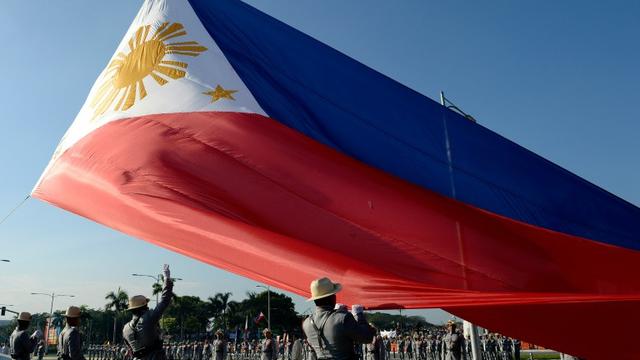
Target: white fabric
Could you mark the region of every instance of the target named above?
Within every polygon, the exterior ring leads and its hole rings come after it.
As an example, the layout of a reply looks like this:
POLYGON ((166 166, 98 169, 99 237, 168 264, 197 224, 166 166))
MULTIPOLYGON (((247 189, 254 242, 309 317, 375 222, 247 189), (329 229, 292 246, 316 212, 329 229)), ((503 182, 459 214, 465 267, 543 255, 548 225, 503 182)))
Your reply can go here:
POLYGON ((208 111, 221 111, 254 113, 266 115, 200 21, 187 0, 146 0, 120 44, 94 84, 87 99, 70 127, 60 142, 43 176, 51 165, 63 152, 92 131, 111 121, 136 116, 164 113, 208 111), (108 65, 118 58, 118 54, 127 55, 133 52, 129 44, 130 39, 135 38, 136 33, 141 26, 151 25, 147 36, 142 41, 151 39, 156 30, 166 22, 182 24, 186 33, 163 41, 163 43, 197 42, 196 46, 203 46, 207 48, 193 56, 175 53, 165 53, 161 60, 186 63, 187 68, 177 68, 186 72, 185 77, 174 79, 161 73, 155 73, 167 81, 164 85, 159 85, 150 74, 142 79, 147 95, 143 98, 137 92, 134 105, 126 110, 114 110, 121 96, 125 96, 123 90, 104 113, 96 115, 96 106, 92 106, 92 102, 96 99, 100 88, 114 73, 108 71, 108 65), (212 97, 203 93, 215 90, 218 85, 225 90, 233 90, 233 100, 224 97, 212 103, 212 97))

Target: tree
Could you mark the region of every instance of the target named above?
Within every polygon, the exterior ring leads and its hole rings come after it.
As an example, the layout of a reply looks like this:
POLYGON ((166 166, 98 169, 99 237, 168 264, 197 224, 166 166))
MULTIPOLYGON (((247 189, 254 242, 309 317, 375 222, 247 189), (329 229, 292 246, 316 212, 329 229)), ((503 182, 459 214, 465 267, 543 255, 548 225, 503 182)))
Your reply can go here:
POLYGON ((229 317, 233 317, 235 312, 239 307, 237 302, 233 301, 229 301, 229 299, 232 294, 230 291, 225 293, 218 293, 213 296, 208 298, 213 313, 211 314, 216 318, 216 322, 218 322, 219 315, 222 314, 221 320, 217 325, 222 327, 225 331, 228 329, 229 321, 229 317))
POLYGON ((152 295, 157 296, 155 295, 161 294, 163 289, 163 285, 161 283, 155 282, 157 283, 153 283, 152 288, 152 295))
MULTIPOLYGON (((271 323, 272 331, 277 334, 285 332, 300 331, 301 323, 301 319, 297 313, 292 299, 286 295, 272 291, 270 295, 271 297, 271 323)), ((244 326, 245 315, 252 319, 256 317, 260 312, 267 314, 267 299, 268 293, 265 291, 260 293, 249 292, 246 299, 241 302, 236 312, 236 316, 230 324, 232 326, 244 326)))
POLYGON ((205 333, 210 311, 206 303, 196 296, 179 296, 175 295, 173 303, 165 312, 165 316, 171 318, 175 318, 180 331, 180 338, 184 337, 184 333, 191 334, 205 333))
POLYGON ((110 291, 104 298, 109 301, 105 306, 105 309, 109 311, 109 310, 114 312, 113 339, 113 344, 116 344, 116 332, 118 316, 125 310, 127 309, 128 299, 127 292, 118 287, 116 292, 110 291))

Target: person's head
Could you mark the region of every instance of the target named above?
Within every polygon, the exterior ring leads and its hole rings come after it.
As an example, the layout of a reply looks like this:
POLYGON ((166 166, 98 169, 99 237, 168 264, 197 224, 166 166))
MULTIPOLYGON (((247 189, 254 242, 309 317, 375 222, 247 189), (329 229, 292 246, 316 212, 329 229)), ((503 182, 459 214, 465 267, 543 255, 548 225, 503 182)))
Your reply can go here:
POLYGON ((452 321, 449 321, 447 325, 447 329, 449 333, 454 333, 456 330, 456 323, 452 321))
POLYGON ((272 333, 270 329, 269 328, 265 328, 263 331, 263 336, 264 334, 265 338, 270 339, 272 338, 272 333))
POLYGON ((215 333, 215 338, 219 340, 222 340, 224 336, 224 332, 223 334, 222 330, 217 330, 215 333))
POLYGON ((29 326, 31 322, 32 317, 30 313, 26 312, 21 312, 18 317, 17 322, 18 320, 18 329, 21 330, 26 330, 29 326))
POLYGON ((145 313, 148 309, 148 305, 149 299, 142 295, 137 295, 129 298, 129 304, 127 310, 131 312, 133 315, 140 316, 145 313))
POLYGON ((343 287, 338 283, 333 283, 328 277, 324 277, 315 280, 311 282, 310 287, 311 296, 307 301, 314 301, 316 306, 320 306, 335 307, 337 302, 336 295, 343 287))
POLYGON ((81 311, 79 307, 73 306, 69 306, 65 314, 66 321, 69 326, 78 326, 80 322, 81 311))

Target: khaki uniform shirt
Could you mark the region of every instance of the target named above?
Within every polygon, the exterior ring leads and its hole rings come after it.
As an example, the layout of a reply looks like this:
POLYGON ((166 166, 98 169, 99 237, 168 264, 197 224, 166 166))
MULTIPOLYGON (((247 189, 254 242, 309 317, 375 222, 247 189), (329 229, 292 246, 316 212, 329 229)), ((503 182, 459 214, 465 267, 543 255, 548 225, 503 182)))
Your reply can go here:
POLYGON ((147 311, 140 316, 134 315, 131 321, 126 324, 123 329, 123 337, 126 343, 134 354, 134 358, 142 360, 165 360, 166 358, 162 346, 161 333, 159 322, 164 312, 169 305, 173 295, 172 291, 173 285, 173 281, 167 281, 162 291, 161 300, 155 309, 147 311), (135 354, 141 352, 144 354, 136 356, 135 354))
POLYGON ((277 353, 276 346, 275 342, 273 338, 269 339, 267 339, 263 340, 262 345, 262 351, 261 360, 273 360, 277 359, 277 353))
POLYGON ((77 328, 67 325, 60 334, 58 345, 58 357, 63 358, 69 360, 83 360, 85 359, 83 354, 81 334, 77 328))
POLYGON ((9 345, 10 343, 10 353, 11 357, 17 360, 30 360, 31 353, 33 353, 36 347, 37 343, 37 339, 33 338, 28 335, 27 330, 20 330, 19 331, 17 327, 10 336, 9 345))
POLYGON ((462 358, 463 341, 462 336, 456 333, 452 333, 445 335, 443 341, 445 345, 446 353, 445 360, 461 360, 462 358))
POLYGON ((303 322, 303 329, 308 339, 309 344, 312 346, 318 359, 351 360, 355 359, 354 347, 354 343, 371 343, 376 331, 366 323, 364 316, 361 316, 356 320, 351 313, 345 311, 335 310, 331 307, 317 307, 314 313, 303 322), (321 333, 319 334, 313 325, 314 322, 321 333))
POLYGON ((213 350, 212 353, 213 360, 224 360, 226 359, 227 351, 227 344, 225 340, 223 340, 215 339, 212 345, 213 350))

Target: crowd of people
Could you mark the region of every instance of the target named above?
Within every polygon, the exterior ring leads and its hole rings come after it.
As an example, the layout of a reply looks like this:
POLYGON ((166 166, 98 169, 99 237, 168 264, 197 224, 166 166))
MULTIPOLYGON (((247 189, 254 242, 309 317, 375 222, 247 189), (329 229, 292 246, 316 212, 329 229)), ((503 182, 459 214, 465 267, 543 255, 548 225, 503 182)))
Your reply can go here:
MULTIPOLYGON (((463 336, 456 323, 450 320, 445 328, 436 328, 393 337, 386 336, 367 321, 362 305, 352 305, 350 312, 345 305, 336 303, 336 294, 341 290, 341 286, 327 278, 315 279, 310 286, 312 297, 308 300, 316 303, 315 311, 304 320, 300 330, 274 337, 270 329, 264 329, 262 340, 229 340, 221 330, 215 332, 213 339, 203 339, 199 341, 165 341, 159 323, 163 313, 171 302, 173 285, 168 266, 164 267, 165 281, 160 301, 154 310, 148 308, 148 299, 140 294, 130 298, 128 308, 132 318, 122 329, 124 343, 120 345, 84 344, 79 329, 80 309, 72 305, 65 314, 66 326, 58 337, 57 354, 59 360, 274 360, 460 360, 471 357, 471 342, 463 336)), ((27 332, 32 316, 25 312, 18 316, 18 326, 10 337, 9 353, 14 360, 30 360, 34 352, 40 359, 43 352, 42 333, 37 329, 31 336, 27 332)), ((482 360, 504 360, 519 359, 520 341, 496 334, 489 334, 481 338, 482 360)))

